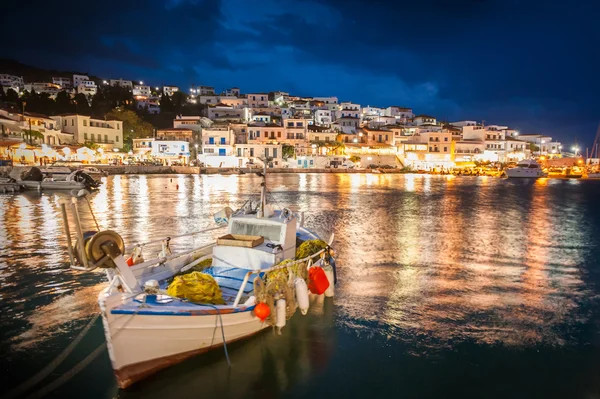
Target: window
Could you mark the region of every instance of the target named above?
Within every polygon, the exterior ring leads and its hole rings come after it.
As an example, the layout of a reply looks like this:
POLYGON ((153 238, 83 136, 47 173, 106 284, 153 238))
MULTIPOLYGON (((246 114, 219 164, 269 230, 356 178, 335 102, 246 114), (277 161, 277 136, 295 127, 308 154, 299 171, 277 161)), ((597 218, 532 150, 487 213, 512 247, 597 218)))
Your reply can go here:
POLYGON ((87 120, 84 119, 83 122, 83 126, 87 126, 87 120))
POLYGON ((119 136, 117 136, 119 135, 115 136, 115 142, 117 142, 118 144, 119 140, 119 136))
POLYGON ((444 141, 447 142, 448 141, 448 137, 444 137, 444 141))
POLYGON ((266 147, 264 151, 265 157, 269 157, 269 149, 267 148, 266 147))
POLYGON ((250 148, 250 157, 254 157, 254 148, 250 148))
POLYGON ((118 122, 116 125, 117 127, 115 128, 120 129, 119 124, 118 122))
POLYGON ((444 147, 444 152, 447 152, 447 147, 444 147))
POLYGON ((267 138, 268 138, 268 132, 265 131, 264 133, 264 137, 267 138))
POLYGON ((87 140, 88 138, 88 137, 87 133, 84 133, 84 140, 87 140))
POLYGON ((386 134, 385 136, 385 140, 388 141, 389 140, 389 136, 386 134))
POLYGON ((74 126, 74 119, 72 119, 71 122, 72 122, 71 126, 74 126))
POLYGON ((328 136, 327 137, 326 135, 325 140, 327 143, 330 139, 330 137, 328 136))
POLYGON ((277 148, 273 148, 273 158, 277 158, 277 148))
POLYGON ((319 137, 317 136, 315 136, 315 141, 319 141, 319 137))
POLYGON ((240 157, 242 156, 242 150, 241 148, 237 148, 237 156, 240 157))
POLYGON ((108 135, 105 134, 104 137, 105 142, 108 142, 108 135))
POLYGON ((281 131, 277 132, 277 137, 280 138, 281 138, 281 131))
POLYGON ((433 152, 433 147, 430 146, 429 149, 430 152, 433 152))
POLYGON ((93 132, 91 135, 91 141, 94 142, 95 140, 95 135, 93 132))
POLYGON ((221 137, 220 143, 223 145, 227 144, 226 143, 226 139, 225 137, 221 137))
POLYGON ((298 127, 303 127, 303 122, 297 122, 296 125, 298 127))

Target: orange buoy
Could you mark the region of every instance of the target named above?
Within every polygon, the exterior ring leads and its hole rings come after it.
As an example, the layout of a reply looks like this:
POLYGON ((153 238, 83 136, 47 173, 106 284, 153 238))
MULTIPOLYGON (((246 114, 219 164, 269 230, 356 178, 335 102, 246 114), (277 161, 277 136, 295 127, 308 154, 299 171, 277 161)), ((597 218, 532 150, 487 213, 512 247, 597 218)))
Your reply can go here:
POLYGON ((254 311, 254 313, 256 317, 257 317, 263 321, 269 316, 271 311, 269 306, 265 303, 259 303, 255 306, 254 311))

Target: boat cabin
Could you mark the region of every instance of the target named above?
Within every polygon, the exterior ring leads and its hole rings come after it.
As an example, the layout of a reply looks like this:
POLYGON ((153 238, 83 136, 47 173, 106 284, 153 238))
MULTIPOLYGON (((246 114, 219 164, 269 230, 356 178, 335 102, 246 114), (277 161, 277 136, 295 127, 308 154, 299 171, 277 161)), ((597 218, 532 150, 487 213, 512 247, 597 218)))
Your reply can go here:
POLYGON ((275 211, 268 217, 258 218, 256 214, 245 214, 232 217, 228 227, 228 235, 220 238, 213 249, 213 259, 212 266, 235 267, 250 270, 256 270, 260 264, 260 269, 271 267, 285 259, 294 258, 296 249, 296 218, 291 211, 285 209, 281 211, 275 211))

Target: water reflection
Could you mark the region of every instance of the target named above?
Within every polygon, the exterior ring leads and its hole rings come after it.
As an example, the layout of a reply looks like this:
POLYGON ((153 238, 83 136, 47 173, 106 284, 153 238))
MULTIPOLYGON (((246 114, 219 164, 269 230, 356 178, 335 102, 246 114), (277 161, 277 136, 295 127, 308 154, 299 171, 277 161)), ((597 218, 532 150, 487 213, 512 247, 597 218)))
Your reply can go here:
MULTIPOLYGON (((119 396, 152 396, 197 392, 229 397, 274 396, 314 382, 320 372, 329 373, 331 360, 341 363, 339 378, 344 378, 344 363, 353 356, 344 350, 349 346, 355 348, 382 339, 410 354, 428 355, 453 350, 466 342, 491 347, 499 343, 516 349, 540 345, 571 346, 580 341, 573 337, 573 329, 592 323, 597 293, 594 260, 600 258, 597 240, 600 218, 594 199, 600 194, 600 186, 594 182, 546 180, 532 182, 469 177, 335 173, 272 175, 268 178, 274 202, 305 212, 305 224, 322 235, 334 231, 341 281, 334 301, 315 302, 308 317, 291 320, 281 337, 266 332, 255 339, 231 346, 233 369, 229 371, 220 350, 172 369, 119 396), (341 349, 340 336, 346 340, 341 349)), ((66 345, 84 321, 96 311, 96 297, 104 283, 102 274, 83 274, 67 271, 59 203, 70 196, 56 192, 0 196, 0 322, 0 344, 9 378, 18 376, 18 370, 37 370, 39 365, 27 352, 51 359, 66 345)), ((260 178, 251 174, 240 176, 115 176, 88 198, 101 227, 118 230, 128 245, 159 236, 180 234, 211 226, 212 215, 225 206, 238 207, 259 190, 260 178)), ((220 233, 173 242, 175 249, 208 241, 220 233)), ((96 229, 83 200, 79 200, 85 230, 96 229)), ((99 385, 114 387, 107 359, 96 366, 109 372, 99 385)), ((155 255, 159 246, 149 246, 146 253, 155 255)), ((98 326, 97 339, 103 334, 98 326)))

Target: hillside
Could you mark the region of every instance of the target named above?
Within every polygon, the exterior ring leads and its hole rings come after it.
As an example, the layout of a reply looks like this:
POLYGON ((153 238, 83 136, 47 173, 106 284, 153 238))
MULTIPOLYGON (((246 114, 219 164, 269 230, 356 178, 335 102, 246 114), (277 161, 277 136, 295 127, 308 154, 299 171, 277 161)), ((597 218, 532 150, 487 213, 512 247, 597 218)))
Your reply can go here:
MULTIPOLYGON (((25 83, 40 82, 51 82, 53 77, 67 77, 72 78, 72 74, 78 74, 87 75, 87 72, 71 71, 62 71, 45 69, 27 65, 11 59, 4 59, 0 58, 0 73, 21 76, 24 78, 25 83)), ((101 80, 94 76, 89 75, 90 79, 96 81, 97 83, 101 80)))

